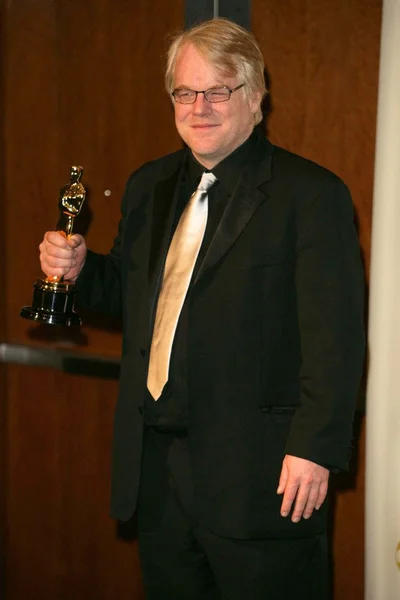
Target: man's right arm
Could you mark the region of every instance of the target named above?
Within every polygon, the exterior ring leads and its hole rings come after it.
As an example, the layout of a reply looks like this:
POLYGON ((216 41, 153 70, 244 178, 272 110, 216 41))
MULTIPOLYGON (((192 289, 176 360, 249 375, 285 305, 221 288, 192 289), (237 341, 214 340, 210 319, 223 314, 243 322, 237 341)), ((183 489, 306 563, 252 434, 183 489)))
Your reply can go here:
POLYGON ((77 283, 77 305, 108 314, 120 315, 122 306, 121 297, 120 252, 123 238, 129 187, 132 180, 132 175, 127 184, 121 207, 122 212, 117 235, 111 250, 106 256, 88 250, 84 238, 79 234, 75 234, 68 239, 57 231, 51 231, 46 233, 40 247, 40 261, 43 272, 49 277, 57 276, 77 283))

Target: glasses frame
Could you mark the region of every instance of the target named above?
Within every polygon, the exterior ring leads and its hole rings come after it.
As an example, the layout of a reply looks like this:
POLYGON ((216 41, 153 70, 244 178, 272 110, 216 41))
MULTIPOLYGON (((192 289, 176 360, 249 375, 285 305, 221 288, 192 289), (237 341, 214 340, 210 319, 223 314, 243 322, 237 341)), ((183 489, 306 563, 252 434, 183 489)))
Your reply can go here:
POLYGON ((171 94, 173 97, 175 102, 188 105, 193 104, 196 102, 198 94, 203 94, 206 101, 212 103, 212 104, 217 103, 222 103, 227 101, 231 98, 232 93, 243 87, 246 83, 242 83, 237 86, 231 89, 226 86, 220 86, 199 91, 186 88, 176 88, 171 94), (212 92, 218 89, 223 89, 228 91, 229 95, 226 99, 217 101, 208 100, 207 96, 208 92, 212 92), (175 97, 175 93, 180 90, 186 90, 195 94, 192 101, 188 102, 182 102, 175 97))

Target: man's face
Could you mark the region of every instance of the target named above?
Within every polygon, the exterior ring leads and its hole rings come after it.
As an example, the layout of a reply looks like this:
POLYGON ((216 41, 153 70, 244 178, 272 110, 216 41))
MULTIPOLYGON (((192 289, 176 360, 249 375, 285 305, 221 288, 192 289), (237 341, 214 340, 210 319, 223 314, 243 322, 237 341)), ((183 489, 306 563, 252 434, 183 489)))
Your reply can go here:
MULTIPOLYGON (((248 138, 254 128, 254 115, 258 110, 260 99, 256 98, 246 100, 243 87, 233 93, 228 101, 220 103, 211 103, 206 100, 203 94, 198 94, 196 101, 192 104, 185 105, 174 101, 175 121, 178 132, 190 149, 197 160, 208 169, 212 168, 232 152, 248 138)), ((231 89, 242 83, 238 78, 220 75, 211 64, 202 57, 193 46, 187 45, 182 48, 177 61, 175 72, 174 89, 181 87, 194 90, 205 90, 212 87, 225 86, 231 89)))

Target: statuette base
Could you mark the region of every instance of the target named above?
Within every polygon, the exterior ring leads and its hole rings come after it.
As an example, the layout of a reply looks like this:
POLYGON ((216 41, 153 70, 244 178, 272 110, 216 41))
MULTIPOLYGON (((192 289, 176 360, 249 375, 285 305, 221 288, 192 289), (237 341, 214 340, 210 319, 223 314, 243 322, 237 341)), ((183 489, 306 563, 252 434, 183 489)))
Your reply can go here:
POLYGON ((74 310, 74 302, 76 290, 76 285, 68 281, 53 281, 40 279, 33 285, 34 289, 32 305, 23 307, 20 313, 21 317, 32 321, 44 323, 52 325, 73 326, 80 326, 83 322, 82 318, 74 310))

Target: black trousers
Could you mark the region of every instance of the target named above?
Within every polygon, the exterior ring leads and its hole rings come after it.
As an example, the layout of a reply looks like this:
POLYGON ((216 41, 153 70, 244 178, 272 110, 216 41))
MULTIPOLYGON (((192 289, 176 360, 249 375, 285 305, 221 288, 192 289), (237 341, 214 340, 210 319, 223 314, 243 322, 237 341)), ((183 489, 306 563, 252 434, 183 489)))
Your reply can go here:
POLYGON ((287 540, 268 539, 262 540, 243 540, 222 538, 207 530, 196 521, 192 509, 192 488, 190 466, 186 437, 167 433, 160 433, 149 428, 145 435, 140 496, 138 510, 138 539, 144 584, 147 600, 294 600, 328 600, 327 540, 325 534, 310 538, 287 540))

